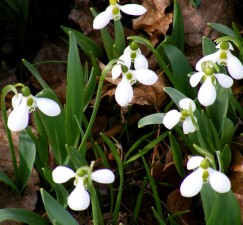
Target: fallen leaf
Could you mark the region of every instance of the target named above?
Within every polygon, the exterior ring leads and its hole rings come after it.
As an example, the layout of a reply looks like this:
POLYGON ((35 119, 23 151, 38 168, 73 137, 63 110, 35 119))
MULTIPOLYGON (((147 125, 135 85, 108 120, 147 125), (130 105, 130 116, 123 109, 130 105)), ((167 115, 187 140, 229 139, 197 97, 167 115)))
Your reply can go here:
POLYGON ((147 9, 147 12, 143 15, 138 18, 133 20, 133 27, 135 30, 139 30, 139 29, 143 30, 150 36, 150 40, 154 45, 158 43, 159 39, 159 36, 163 35, 165 36, 169 28, 169 26, 172 22, 173 14, 171 13, 165 13, 165 9, 169 6, 171 5, 170 0, 146 0, 143 2, 143 6, 147 9))

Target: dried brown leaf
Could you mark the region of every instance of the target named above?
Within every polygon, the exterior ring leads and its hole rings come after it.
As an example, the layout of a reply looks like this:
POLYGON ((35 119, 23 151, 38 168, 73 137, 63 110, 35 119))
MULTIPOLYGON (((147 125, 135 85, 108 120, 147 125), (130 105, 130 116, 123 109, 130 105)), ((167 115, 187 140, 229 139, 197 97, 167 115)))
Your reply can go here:
POLYGON ((143 6, 147 9, 147 13, 146 13, 137 19, 133 20, 133 28, 136 30, 140 29, 144 30, 147 34, 149 34, 151 42, 155 45, 159 40, 159 36, 163 35, 165 36, 170 24, 172 23, 172 19, 173 17, 172 13, 165 13, 165 9, 169 6, 171 5, 170 0, 146 0, 143 2, 143 6))

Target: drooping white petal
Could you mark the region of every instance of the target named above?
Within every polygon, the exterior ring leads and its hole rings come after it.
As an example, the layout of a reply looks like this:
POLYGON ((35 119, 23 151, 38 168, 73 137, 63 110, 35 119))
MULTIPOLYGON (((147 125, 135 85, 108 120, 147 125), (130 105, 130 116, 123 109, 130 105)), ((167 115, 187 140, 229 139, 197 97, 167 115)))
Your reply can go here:
POLYGON ((137 54, 137 57, 136 55, 134 66, 135 70, 144 69, 148 69, 148 62, 145 56, 141 54, 137 54))
POLYGON ((127 4, 119 7, 121 11, 129 15, 139 16, 142 15, 147 12, 146 8, 140 5, 136 4, 127 4))
POLYGON ((52 177, 54 182, 57 183, 64 183, 68 181, 70 179, 74 177, 75 177, 75 172, 71 169, 67 167, 63 166, 59 166, 55 168, 52 173, 52 177))
POLYGON ((90 204, 90 198, 89 194, 83 185, 82 181, 79 181, 76 187, 75 188, 70 194, 68 198, 68 203, 69 207, 73 210, 78 211, 84 210, 88 208, 90 204))
POLYGON ((158 75, 157 77, 156 73, 151 70, 143 69, 138 69, 140 70, 135 70, 134 72, 135 76, 140 83, 147 85, 153 85, 158 79, 158 75))
POLYGON ((239 59, 233 55, 229 52, 227 55, 228 59, 227 60, 227 66, 229 73, 233 78, 238 80, 243 78, 243 66, 239 59))
POLYGON ((196 129, 193 123, 192 122, 191 118, 190 117, 189 115, 188 117, 186 117, 184 122, 183 123, 183 130, 184 134, 186 134, 194 132, 196 129))
POLYGON ((180 108, 187 110, 191 109, 190 108, 191 106, 192 111, 195 111, 196 107, 195 103, 194 102, 194 101, 189 98, 184 98, 180 100, 179 103, 180 108))
POLYGON ((189 82, 190 80, 190 85, 193 87, 197 86, 200 81, 204 75, 206 73, 202 72, 197 72, 195 73, 191 76, 189 82))
POLYGON ((218 83, 222 86, 222 87, 227 88, 231 87, 233 84, 233 79, 230 77, 224 74, 220 73, 216 74, 213 75, 217 78, 218 83))
POLYGON ((16 132, 23 130, 27 127, 29 118, 29 111, 27 105, 26 99, 24 98, 23 98, 20 104, 14 108, 14 109, 10 114, 8 118, 8 120, 7 125, 10 130, 16 132))
POLYGON ((202 63, 206 61, 211 61, 215 63, 218 59, 219 58, 220 50, 218 50, 218 51, 212 54, 205 56, 198 61, 195 68, 196 68, 197 71, 202 71, 202 63))
POLYGON ((120 63, 126 66, 127 66, 128 70, 130 68, 131 64, 131 59, 130 52, 127 52, 125 53, 119 57, 120 58, 118 59, 122 61, 118 63, 120 63))
POLYGON ((172 110, 168 112, 167 112, 164 117, 163 119, 163 123, 166 128, 168 129, 172 129, 179 121, 181 117, 181 113, 176 110, 172 110))
POLYGON ((14 109, 19 106, 22 100, 23 96, 21 93, 18 93, 18 98, 17 95, 14 95, 11 101, 12 105, 12 106, 14 109))
POLYGON ((190 157, 187 163, 187 169, 190 170, 194 169, 200 166, 201 163, 204 158, 200 156, 194 156, 190 157))
POLYGON ((133 90, 131 84, 126 81, 126 79, 122 79, 120 83, 118 85, 115 92, 115 98, 118 104, 123 107, 128 105, 132 100, 133 96, 133 90))
POLYGON ((231 184, 229 178, 224 174, 218 171, 214 170, 210 168, 208 169, 209 173, 209 180, 210 184, 215 191, 219 193, 224 193, 230 191, 231 187, 231 184))
POLYGON ((197 170, 193 172, 184 179, 180 187, 180 191, 182 195, 182 196, 187 197, 192 197, 198 194, 200 191, 203 185, 202 175, 203 171, 201 168, 198 168, 197 170))
POLYGON ((41 111, 48 116, 56 116, 60 114, 61 110, 58 104, 54 101, 50 99, 46 98, 42 98, 34 97, 35 102, 36 100, 37 106, 40 110, 41 111))
POLYGON ((115 179, 115 175, 114 174, 111 170, 107 169, 102 169, 98 170, 92 173, 92 180, 99 183, 108 184, 113 183, 115 179))
POLYGON ((198 99, 201 105, 202 104, 204 106, 208 106, 213 104, 215 102, 216 98, 216 91, 214 86, 211 81, 211 79, 212 78, 208 77, 205 82, 204 82, 199 90, 198 95, 198 99))
POLYGON ((113 67, 111 73, 112 71, 112 79, 117 79, 121 74, 122 73, 121 66, 122 65, 118 64, 113 67))
POLYGON ((112 18, 112 8, 110 6, 103 12, 102 12, 95 17, 93 23, 93 28, 96 29, 101 29, 105 27, 110 21, 112 18))

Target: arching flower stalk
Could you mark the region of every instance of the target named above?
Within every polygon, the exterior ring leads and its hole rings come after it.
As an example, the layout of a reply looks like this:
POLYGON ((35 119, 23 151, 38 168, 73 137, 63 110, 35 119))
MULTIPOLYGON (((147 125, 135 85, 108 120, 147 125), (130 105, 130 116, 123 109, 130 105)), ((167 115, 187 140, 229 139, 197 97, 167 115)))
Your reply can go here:
POLYGON ((189 160, 187 164, 187 169, 190 170, 195 169, 195 171, 193 172, 184 179, 180 187, 180 191, 183 197, 192 197, 198 194, 200 191, 204 183, 209 182, 211 186, 216 192, 221 193, 225 193, 231 190, 231 184, 229 178, 224 174, 210 167, 211 165, 209 160, 200 156, 194 156, 189 159, 189 160))
POLYGON ((88 179, 91 179, 96 182, 104 184, 108 184, 113 183, 115 178, 114 174, 111 170, 107 169, 101 169, 94 172, 92 172, 93 163, 91 163, 91 166, 84 166, 80 168, 75 172, 69 168, 64 166, 59 166, 54 169, 52 173, 53 180, 54 182, 59 184, 64 183, 71 179, 72 178, 74 178, 74 184, 75 188, 74 189, 70 194, 68 198, 68 205, 72 210, 79 211, 84 210, 88 208, 90 204, 90 197, 88 191, 87 192, 88 186, 88 179))
POLYGON ((205 61, 202 65, 202 71, 197 72, 193 74, 190 78, 190 83, 192 87, 193 87, 197 86, 200 81, 202 81, 202 85, 199 90, 198 95, 198 99, 200 103, 204 106, 208 106, 213 104, 215 102, 216 98, 216 91, 215 87, 217 83, 224 88, 230 88, 233 84, 233 79, 227 75, 226 75, 222 73, 214 73, 214 67, 211 65, 215 64, 211 61, 205 61))
POLYGON ((218 51, 212 54, 206 56, 199 60, 197 64, 196 65, 196 70, 199 71, 203 71, 203 63, 207 61, 211 61, 215 63, 217 62, 219 65, 223 65, 227 66, 230 76, 238 80, 243 78, 243 66, 240 60, 231 53, 232 50, 234 50, 232 45, 228 42, 221 42, 215 47, 219 49, 218 51))
POLYGON ((117 3, 117 0, 109 0, 110 4, 106 9, 104 12, 102 12, 96 16, 93 22, 93 28, 96 29, 101 29, 105 27, 110 21, 111 20, 118 20, 121 18, 121 14, 120 11, 121 11, 126 14, 135 16, 139 16, 144 14, 147 10, 143 6, 136 4, 127 4, 122 6, 117 3))
POLYGON ((163 119, 163 123, 164 125, 167 129, 171 129, 177 124, 182 121, 183 131, 186 134, 191 133, 195 131, 197 127, 197 120, 193 113, 196 109, 196 105, 195 104, 191 99, 187 98, 184 98, 179 101, 179 105, 182 110, 180 112, 177 110, 172 110, 166 113, 163 119))
POLYGON ((59 115, 61 111, 59 105, 54 101, 50 99, 41 97, 36 97, 32 95, 31 94, 29 87, 25 86, 21 88, 21 93, 17 94, 19 95, 14 95, 12 99, 12 104, 13 110, 10 114, 8 118, 8 122, 7 124, 9 129, 16 132, 20 131, 26 128, 28 124, 29 118, 29 113, 30 113, 36 110, 36 108, 39 108, 39 110, 48 116, 55 116, 59 115))

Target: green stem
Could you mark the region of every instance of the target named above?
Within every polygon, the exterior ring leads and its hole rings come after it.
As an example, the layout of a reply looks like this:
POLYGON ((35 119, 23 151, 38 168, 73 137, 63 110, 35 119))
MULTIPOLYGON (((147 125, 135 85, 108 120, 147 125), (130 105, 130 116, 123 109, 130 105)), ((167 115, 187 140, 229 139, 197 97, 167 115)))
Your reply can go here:
POLYGON ((9 85, 3 88, 5 89, 2 90, 1 99, 1 109, 3 117, 4 124, 7 135, 10 151, 12 162, 14 173, 14 177, 17 184, 18 184, 18 178, 19 180, 18 174, 18 170, 16 157, 15 153, 14 146, 11 133, 7 125, 7 121, 8 119, 6 110, 5 105, 5 98, 6 94, 10 91, 14 91, 17 96, 17 91, 15 87, 13 85, 9 85))
POLYGON ((78 151, 84 151, 85 154, 86 148, 86 142, 91 132, 92 127, 98 110, 102 93, 102 89, 105 78, 108 73, 115 62, 117 62, 117 59, 113 59, 115 60, 110 61, 105 68, 102 73, 100 77, 100 81, 98 87, 96 98, 93 111, 91 116, 90 121, 87 127, 86 131, 84 135, 81 143, 78 149, 78 151))

